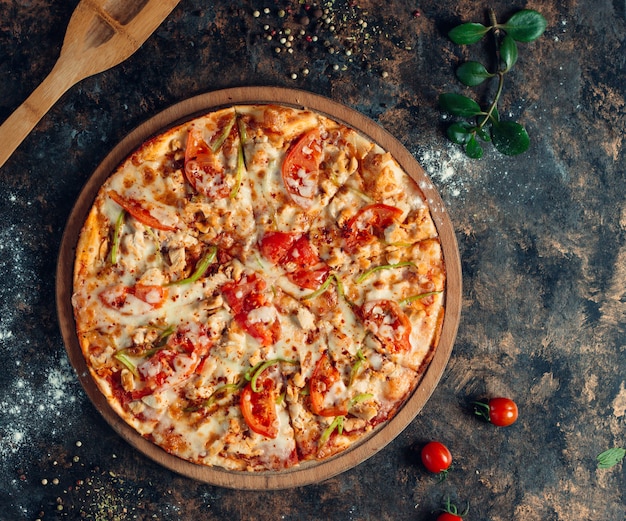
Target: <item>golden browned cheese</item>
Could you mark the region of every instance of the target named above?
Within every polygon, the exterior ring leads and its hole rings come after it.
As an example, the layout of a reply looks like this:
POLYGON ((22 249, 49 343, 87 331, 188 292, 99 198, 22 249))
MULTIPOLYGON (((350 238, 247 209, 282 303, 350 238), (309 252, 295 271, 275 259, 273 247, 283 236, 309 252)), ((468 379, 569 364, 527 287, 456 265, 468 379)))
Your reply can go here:
POLYGON ((444 261, 435 224, 418 186, 386 151, 358 132, 312 111, 276 105, 249 105, 222 109, 174 127, 142 144, 103 184, 85 221, 75 253, 73 303, 78 337, 90 374, 115 411, 139 433, 170 453, 194 463, 246 472, 285 469, 307 460, 321 460, 346 450, 393 417, 412 392, 436 348, 444 312, 446 279, 444 261))

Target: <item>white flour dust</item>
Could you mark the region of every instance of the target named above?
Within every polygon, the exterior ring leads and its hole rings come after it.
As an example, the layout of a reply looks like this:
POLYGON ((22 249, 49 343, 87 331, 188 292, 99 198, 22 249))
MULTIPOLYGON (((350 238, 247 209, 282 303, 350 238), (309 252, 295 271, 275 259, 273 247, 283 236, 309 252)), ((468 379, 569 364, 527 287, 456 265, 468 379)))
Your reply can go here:
MULTIPOLYGON (((41 346, 35 346, 24 326, 30 315, 37 315, 40 306, 41 270, 37 268, 43 254, 37 248, 36 230, 31 233, 30 227, 12 223, 0 228, 0 272, 2 276, 0 287, 0 349, 4 362, 4 375, 0 385, 0 467, 11 456, 23 450, 29 450, 33 439, 56 434, 57 426, 66 425, 72 416, 76 397, 76 378, 66 358, 62 356, 57 359, 54 352, 45 352, 41 346), (36 361, 30 368, 27 360, 36 361)), ((24 210, 24 202, 17 195, 5 194, 3 204, 16 213, 24 210)))
POLYGON ((469 160, 460 146, 451 144, 436 150, 424 150, 418 153, 416 157, 419 163, 433 182, 438 186, 439 190, 447 195, 457 198, 462 196, 464 191, 464 183, 463 174, 467 169, 469 160))

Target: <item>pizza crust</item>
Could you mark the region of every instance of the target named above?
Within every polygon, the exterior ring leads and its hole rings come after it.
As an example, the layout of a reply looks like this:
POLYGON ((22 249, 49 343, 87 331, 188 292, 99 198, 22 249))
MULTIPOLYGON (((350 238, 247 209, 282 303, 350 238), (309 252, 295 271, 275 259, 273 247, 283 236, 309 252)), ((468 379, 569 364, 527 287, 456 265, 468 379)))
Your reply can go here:
POLYGON ((72 302, 80 346, 93 379, 115 412, 139 433, 168 452, 196 464, 249 472, 290 468, 306 460, 322 460, 349 449, 395 415, 414 390, 436 349, 444 314, 446 279, 444 261, 435 224, 419 188, 388 153, 359 133, 312 111, 274 105, 248 105, 227 108, 196 118, 150 139, 126 159, 101 187, 81 231, 76 251, 72 302), (244 394, 253 399, 251 411, 244 406, 244 394))

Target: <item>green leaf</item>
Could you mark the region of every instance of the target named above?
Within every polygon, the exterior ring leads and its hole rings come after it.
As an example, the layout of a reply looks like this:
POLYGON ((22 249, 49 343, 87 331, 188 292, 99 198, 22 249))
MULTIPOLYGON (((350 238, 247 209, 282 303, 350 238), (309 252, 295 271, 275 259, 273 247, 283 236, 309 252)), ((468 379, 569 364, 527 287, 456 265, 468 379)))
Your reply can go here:
POLYGON ((491 112, 490 119, 492 122, 493 123, 498 123, 500 120, 499 112, 495 106, 491 112))
POLYGON ((525 42, 529 42, 541 37, 547 26, 547 21, 539 12, 532 10, 521 10, 511 16, 505 24, 498 26, 502 29, 516 41, 525 42))
POLYGON ((475 61, 468 61, 459 66, 456 72, 457 78, 464 84, 471 87, 479 85, 485 81, 485 80, 494 76, 494 74, 488 72, 484 65, 475 61))
POLYGON ((602 469, 611 468, 620 462, 626 455, 626 449, 617 447, 606 450, 597 456, 597 468, 602 469))
POLYGON ((464 145, 468 142, 472 135, 471 130, 472 126, 466 122, 457 122, 450 125, 447 129, 447 135, 449 139, 453 142, 457 144, 464 145))
POLYGON ((449 38, 456 44, 461 45, 473 44, 481 40, 484 35, 491 29, 479 23, 464 23, 452 29, 448 34, 449 38))
POLYGON ((463 117, 471 117, 482 114, 480 107, 475 101, 465 96, 453 93, 445 93, 440 95, 439 100, 440 105, 443 110, 453 115, 463 117))
POLYGON ((488 129, 484 127, 481 127, 476 129, 476 136, 486 142, 490 142, 491 141, 491 137, 490 133, 488 129))
POLYGON ((517 45, 515 41, 511 36, 506 34, 501 42, 500 51, 501 58, 505 65, 504 72, 507 72, 512 68, 516 62, 518 58, 518 50, 517 45))
POLYGON ((509 121, 504 121, 493 125, 491 131, 493 143, 497 150, 503 154, 512 156, 522 153, 528 149, 530 142, 529 136, 523 126, 515 122, 509 121))
POLYGON ((480 159, 483 155, 483 149, 477 141, 475 135, 472 135, 465 148, 465 153, 466 151, 467 156, 473 159, 480 159))

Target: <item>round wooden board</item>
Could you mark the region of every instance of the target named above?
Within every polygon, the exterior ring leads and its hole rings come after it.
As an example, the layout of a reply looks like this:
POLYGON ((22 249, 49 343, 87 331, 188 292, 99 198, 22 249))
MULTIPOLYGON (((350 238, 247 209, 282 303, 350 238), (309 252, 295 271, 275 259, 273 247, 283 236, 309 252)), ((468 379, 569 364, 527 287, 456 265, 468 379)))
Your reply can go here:
POLYGON ((320 482, 356 466, 383 448, 401 432, 417 415, 432 393, 444 371, 453 347, 460 318, 462 289, 460 257, 453 227, 440 196, 418 163, 399 141, 367 117, 339 103, 309 92, 273 87, 241 87, 203 94, 179 103, 153 117, 132 132, 109 153, 86 183, 70 215, 62 240, 57 268, 56 297, 60 327, 69 358, 87 394, 97 409, 117 433, 138 450, 158 463, 175 472, 209 484, 231 488, 260 490, 289 488, 320 482), (415 391, 392 419, 381 426, 359 444, 349 450, 323 462, 307 462, 285 471, 252 473, 236 472, 194 464, 167 453, 140 435, 113 411, 89 374, 77 337, 71 303, 74 259, 79 233, 99 188, 116 167, 136 148, 148 138, 173 125, 218 108, 240 104, 255 104, 272 103, 311 109, 354 128, 391 153, 405 171, 415 179, 427 199, 441 240, 447 274, 446 309, 440 340, 434 356, 415 391))

